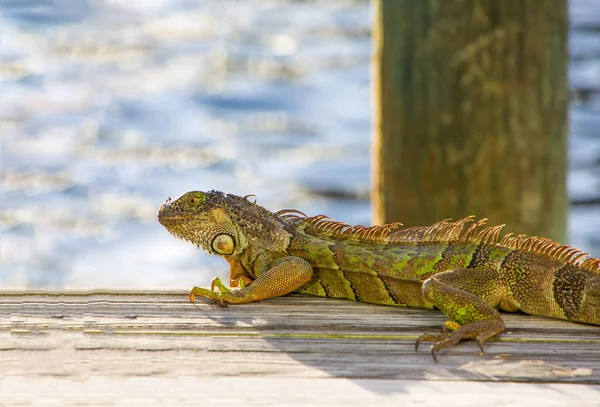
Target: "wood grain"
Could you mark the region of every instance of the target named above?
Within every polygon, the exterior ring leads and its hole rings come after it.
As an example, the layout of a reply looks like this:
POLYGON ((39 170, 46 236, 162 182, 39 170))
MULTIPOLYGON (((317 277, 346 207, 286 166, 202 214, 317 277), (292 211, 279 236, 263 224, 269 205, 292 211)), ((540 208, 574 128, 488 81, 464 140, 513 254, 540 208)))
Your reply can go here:
MULTIPOLYGON (((436 311, 381 306, 295 295, 252 304, 222 308, 207 302, 189 303, 185 292, 93 292, 67 293, 3 292, 0 299, 0 406, 27 405, 41 395, 65 403, 77 404, 82 392, 91 395, 85 405, 135 405, 140 400, 149 405, 208 405, 185 395, 194 394, 219 405, 304 405, 308 402, 317 405, 361 405, 372 402, 409 405, 411 400, 433 405, 444 400, 442 392, 482 392, 489 405, 517 405, 526 399, 547 400, 550 405, 562 399, 589 404, 600 401, 600 327, 515 314, 504 314, 508 331, 486 345, 486 355, 481 355, 475 343, 465 342, 440 354, 440 363, 433 362, 427 346, 415 353, 414 342, 419 333, 437 331, 444 321, 443 315, 436 311), (39 393, 26 390, 41 383, 39 393), (298 393, 300 384, 313 393, 298 393)), ((477 399, 470 396, 462 404, 475 406, 477 399)))
POLYGON ((565 243, 568 200, 566 188, 568 111, 569 91, 567 72, 568 54, 568 9, 566 0, 470 0, 454 1, 374 0, 373 33, 373 154, 372 195, 374 225, 398 221, 407 226, 429 225, 446 218, 461 219, 472 214, 489 219, 488 225, 507 224, 503 232, 545 237, 565 243))

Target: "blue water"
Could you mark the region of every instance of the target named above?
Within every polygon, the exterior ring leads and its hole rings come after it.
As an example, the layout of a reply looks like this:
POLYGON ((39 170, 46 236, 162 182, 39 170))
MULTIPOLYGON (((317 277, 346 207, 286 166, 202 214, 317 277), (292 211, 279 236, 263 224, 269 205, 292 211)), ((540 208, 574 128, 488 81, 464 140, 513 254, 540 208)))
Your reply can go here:
MULTIPOLYGON (((1 133, 0 288, 79 288, 102 287, 141 288, 183 288, 207 284, 215 276, 227 277, 227 263, 173 238, 156 222, 156 209, 165 198, 193 189, 218 189, 239 194, 256 194, 259 203, 273 210, 295 206, 309 214, 325 213, 350 223, 370 224, 369 186, 371 13, 369 1, 319 1, 319 8, 309 1, 236 1, 114 0, 103 2, 80 0, 0 0, 0 129, 1 133)), ((570 214, 570 243, 600 257, 600 40, 600 8, 595 0, 572 0, 572 18, 570 79, 574 92, 571 116, 569 191, 574 204, 570 214)))

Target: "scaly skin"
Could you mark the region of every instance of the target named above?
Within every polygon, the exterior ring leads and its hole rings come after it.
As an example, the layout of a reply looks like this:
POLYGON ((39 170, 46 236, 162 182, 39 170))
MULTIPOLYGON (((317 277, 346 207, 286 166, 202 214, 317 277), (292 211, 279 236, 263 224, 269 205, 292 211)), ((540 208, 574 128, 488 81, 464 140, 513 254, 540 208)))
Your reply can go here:
POLYGON ((441 334, 424 334, 417 340, 416 348, 424 341, 433 342, 432 355, 437 362, 437 352, 464 339, 475 339, 481 348, 485 340, 503 331, 504 324, 497 310, 514 311, 521 310, 530 314, 600 325, 600 261, 572 247, 559 245, 547 239, 507 235, 497 241, 502 226, 483 228, 485 219, 473 223, 472 216, 456 222, 443 221, 431 226, 401 229, 399 224, 372 227, 352 226, 322 216, 308 217, 299 211, 285 210, 273 213, 245 198, 216 191, 206 192, 193 191, 160 205, 158 220, 171 233, 227 260, 230 266, 230 286, 239 288, 230 290, 217 277, 209 289, 194 287, 190 293, 190 301, 199 296, 216 300, 222 305, 247 303, 281 296, 293 291, 307 294, 379 304, 439 309, 449 318, 441 334))

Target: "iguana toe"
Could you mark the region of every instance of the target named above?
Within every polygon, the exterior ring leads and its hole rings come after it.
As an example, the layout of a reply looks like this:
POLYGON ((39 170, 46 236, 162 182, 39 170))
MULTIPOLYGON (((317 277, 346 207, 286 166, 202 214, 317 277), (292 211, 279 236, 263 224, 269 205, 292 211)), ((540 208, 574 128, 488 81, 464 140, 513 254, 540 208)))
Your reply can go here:
POLYGON ((215 291, 215 287, 219 289, 220 292, 227 292, 231 290, 221 281, 219 277, 216 277, 212 280, 211 285, 211 291, 215 291))
POLYGON ((437 352, 435 344, 431 346, 431 354, 433 358, 436 363, 439 363, 437 357, 437 352))

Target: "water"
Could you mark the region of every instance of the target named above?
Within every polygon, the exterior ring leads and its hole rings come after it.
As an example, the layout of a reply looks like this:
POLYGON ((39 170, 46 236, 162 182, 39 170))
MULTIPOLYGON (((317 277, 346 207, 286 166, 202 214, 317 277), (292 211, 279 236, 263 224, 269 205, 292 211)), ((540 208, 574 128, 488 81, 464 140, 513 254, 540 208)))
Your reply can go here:
MULTIPOLYGON (((257 194, 258 202, 270 209, 299 208, 310 214, 325 213, 350 223, 370 223, 369 186, 371 10, 368 0, 324 0, 317 2, 286 1, 62 0, 0 0, 0 77, 1 178, 0 225, 0 287, 54 289, 104 287, 137 288, 183 288, 207 284, 215 276, 228 277, 227 263, 173 238, 156 222, 156 209, 165 198, 193 189, 217 189, 240 194, 257 194)), ((572 21, 570 79, 574 92, 571 120, 569 191, 574 204, 570 214, 570 243, 600 257, 600 9, 594 0, 571 0, 572 21)))

